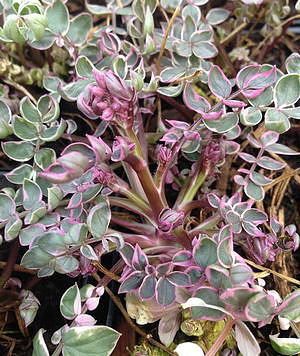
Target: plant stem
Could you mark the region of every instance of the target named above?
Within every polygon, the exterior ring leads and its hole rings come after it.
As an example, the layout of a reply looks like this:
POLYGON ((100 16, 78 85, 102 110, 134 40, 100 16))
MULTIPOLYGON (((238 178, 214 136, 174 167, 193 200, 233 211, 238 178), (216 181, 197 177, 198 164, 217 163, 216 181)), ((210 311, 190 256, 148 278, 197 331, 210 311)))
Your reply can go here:
POLYGON ((206 230, 210 230, 214 228, 222 219, 222 218, 218 213, 207 219, 196 227, 188 232, 190 238, 191 238, 206 230))
POLYGON ((139 157, 145 159, 143 156, 142 148, 140 142, 138 138, 134 132, 132 127, 127 127, 126 129, 126 133, 127 135, 132 141, 135 145, 135 154, 139 157))
POLYGON ((157 219, 161 211, 165 208, 165 204, 163 202, 149 170, 148 166, 144 160, 137 156, 133 154, 129 154, 124 161, 128 162, 137 174, 142 186, 146 196, 147 196, 149 203, 155 217, 157 219))
POLYGON ((219 350, 222 346, 227 337, 231 331, 235 321, 231 318, 228 318, 224 328, 221 333, 215 341, 213 345, 205 355, 206 356, 215 356, 219 350))
POLYGON ((5 284, 10 277, 14 268, 18 254, 20 243, 19 245, 19 240, 17 237, 13 242, 11 248, 7 263, 6 262, 6 266, 4 268, 0 277, 0 288, 3 288, 5 284))

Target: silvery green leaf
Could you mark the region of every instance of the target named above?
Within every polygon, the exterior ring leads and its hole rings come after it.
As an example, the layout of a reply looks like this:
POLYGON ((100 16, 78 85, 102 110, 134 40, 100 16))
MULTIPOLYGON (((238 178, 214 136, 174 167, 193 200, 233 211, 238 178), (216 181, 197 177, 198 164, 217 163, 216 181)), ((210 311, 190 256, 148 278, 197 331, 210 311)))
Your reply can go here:
POLYGON ((11 121, 11 117, 12 117, 10 108, 5 102, 3 99, 0 99, 0 118, 8 123, 11 121))
POLYGON ((214 95, 220 98, 224 99, 229 97, 231 93, 232 87, 230 82, 223 72, 218 66, 214 65, 213 65, 210 70, 208 76, 208 84, 210 89, 214 95))
POLYGON ((182 40, 178 40, 174 42, 174 46, 177 54, 184 57, 188 57, 192 55, 192 47, 190 42, 182 40))
POLYGON ((72 320, 78 315, 81 313, 81 300, 79 288, 78 287, 76 282, 75 285, 74 285, 70 287, 66 290, 61 298, 60 303, 60 311, 64 318, 69 319, 67 320, 72 320))
POLYGON ((77 46, 81 46, 86 42, 89 32, 91 29, 93 24, 91 15, 88 13, 80 13, 71 20, 69 30, 66 36, 68 37, 68 38, 73 44, 77 46))
POLYGON ((188 4, 190 5, 186 5, 182 10, 182 14, 181 15, 184 20, 187 16, 191 16, 193 18, 194 22, 197 25, 199 23, 201 16, 201 12, 200 8, 194 5, 188 4))
POLYGON ((101 356, 109 356, 114 349, 121 334, 109 327, 105 326, 81 326, 77 327, 72 327, 66 331, 63 335, 63 352, 64 356, 83 356, 88 354, 92 355, 97 349, 97 353, 101 352, 101 356))
POLYGON ((15 141, 16 142, 12 141, 9 142, 1 143, 3 151, 8 157, 16 161, 22 162, 30 160, 33 157, 34 153, 34 146, 29 142, 15 141))
POLYGON ((53 187, 48 188, 48 208, 49 210, 53 210, 58 206, 64 195, 63 191, 57 186, 53 186, 53 187))
POLYGON ((11 14, 6 17, 3 28, 3 34, 8 38, 19 44, 24 44, 26 40, 23 29, 25 30, 25 28, 22 28, 22 21, 20 17, 15 14, 11 14))
POLYGON ((206 16, 206 21, 211 25, 215 25, 213 26, 220 24, 226 20, 229 17, 230 13, 231 12, 223 8, 211 8, 213 9, 209 10, 206 16))
POLYGON ((213 120, 203 120, 204 123, 206 127, 210 130, 214 132, 220 133, 224 133, 231 130, 232 129, 238 125, 239 119, 238 115, 239 114, 230 112, 222 116, 221 118, 213 120))
POLYGON ((20 102, 20 110, 21 114, 26 120, 31 122, 32 123, 37 123, 41 121, 41 116, 39 112, 35 106, 26 95, 20 102))
POLYGON ((276 84, 274 90, 274 98, 275 106, 279 108, 286 107, 295 104, 299 100, 300 96, 300 74, 288 74, 281 77, 276 84))
POLYGON ((92 247, 89 245, 84 245, 80 247, 80 251, 82 255, 86 257, 87 259, 92 260, 96 260, 96 262, 99 258, 92 247))
POLYGON ((4 231, 4 237, 6 241, 10 241, 14 239, 18 236, 20 231, 22 227, 22 221, 17 214, 15 216, 11 216, 6 223, 4 231))
POLYGON ((259 201, 263 200, 264 196, 265 196, 264 189, 260 186, 256 184, 251 181, 250 181, 245 185, 244 186, 244 191, 247 196, 251 199, 256 200, 254 201, 259 201))
POLYGON ((168 67, 164 69, 163 70, 160 74, 160 80, 163 82, 171 82, 176 80, 185 75, 186 68, 182 67, 168 67))
POLYGON ((263 92, 254 98, 250 99, 249 97, 248 99, 249 103, 253 106, 255 107, 266 106, 270 105, 273 101, 273 89, 270 85, 270 87, 266 88, 263 92))
POLYGON ((12 198, 5 194, 1 193, 0 194, 0 221, 4 221, 10 218, 11 215, 15 213, 15 204, 12 198))
POLYGON ((34 39, 37 40, 41 40, 43 36, 48 22, 46 16, 42 14, 30 13, 32 14, 24 15, 22 17, 28 27, 29 28, 30 28, 34 35, 34 39))
POLYGON ((16 184, 23 184, 23 182, 25 178, 29 179, 32 173, 33 169, 29 164, 23 164, 19 166, 5 175, 5 176, 9 182, 16 184))
POLYGON ((20 314, 24 321, 26 327, 32 323, 36 315, 40 305, 39 301, 35 296, 30 290, 22 290, 21 295, 22 299, 21 303, 19 307, 20 314))
POLYGON ((39 98, 37 105, 37 108, 41 114, 42 115, 42 119, 41 119, 43 123, 49 123, 54 121, 58 119, 60 112, 59 104, 57 100, 51 95, 44 95, 39 98))
POLYGON ((102 237, 105 233, 110 221, 111 213, 109 206, 106 200, 101 196, 97 198, 97 205, 94 206, 90 211, 87 218, 87 223, 89 230, 93 236, 93 237, 97 238, 102 237))
POLYGON ((243 125, 248 126, 254 126, 258 124, 262 119, 262 111, 255 107, 248 107, 244 109, 243 109, 240 114, 240 120, 243 125))
POLYGON ((54 34, 59 35, 64 35, 68 32, 70 20, 69 17, 69 12, 67 6, 60 0, 55 0, 51 5, 46 8, 45 15, 47 16, 48 22, 48 27, 54 34))
POLYGON ((200 58, 207 59, 215 57, 218 53, 218 51, 214 44, 213 44, 210 42, 204 42, 204 41, 198 43, 192 47, 192 52, 193 50, 194 55, 200 58))
POLYGON ((63 134, 67 126, 66 121, 62 119, 61 119, 60 123, 57 122, 56 124, 50 127, 46 128, 45 127, 39 135, 40 139, 41 139, 46 142, 49 142, 58 140, 63 134))
POLYGON ((21 229, 19 236, 21 246, 27 246, 31 244, 31 243, 36 237, 40 236, 44 233, 45 229, 45 228, 43 225, 39 224, 34 224, 36 225, 31 225, 26 227, 26 228, 21 229))
POLYGON ((50 30, 46 28, 46 29, 43 36, 40 40, 34 40, 30 41, 30 46, 36 49, 41 50, 45 50, 49 48, 54 44, 55 40, 55 36, 50 30))
POLYGON ((24 223, 28 225, 31 224, 33 224, 37 222, 46 214, 47 210, 46 206, 44 201, 39 201, 29 210, 27 215, 25 216, 24 223))
POLYGON ((275 108, 272 108, 268 109, 265 115, 265 125, 268 130, 275 131, 279 133, 283 133, 289 130, 291 126, 289 121, 286 115, 280 111, 275 108))
MULTIPOLYGON (((300 74, 300 57, 299 53, 293 53, 286 59, 285 64, 286 68, 288 73, 290 74, 297 73, 295 74, 300 74)), ((299 8, 298 11, 300 10, 300 1, 297 1, 296 7, 298 5, 299 8)))
POLYGON ((43 329, 40 329, 36 334, 33 340, 33 351, 32 356, 49 356, 49 352, 47 348, 46 344, 43 337, 43 333, 47 330, 43 329))
POLYGON ((84 56, 80 56, 76 61, 75 66, 76 72, 79 77, 92 79, 93 77, 94 79, 93 71, 94 67, 90 60, 86 57, 84 56))
POLYGON ((61 89, 58 90, 58 92, 65 100, 70 101, 76 101, 81 92, 83 92, 87 85, 94 83, 94 79, 85 80, 87 79, 80 79, 75 82, 71 82, 67 84, 61 89))
POLYGON ((40 188, 39 185, 32 181, 27 179, 25 179, 23 185, 23 205, 26 210, 28 210, 34 207, 36 203, 41 201, 42 197, 42 193, 40 188))
POLYGON ((38 131, 36 126, 22 117, 18 116, 14 116, 12 120, 12 125, 14 133, 16 136, 25 141, 33 141, 37 139, 38 137, 38 131))
POLYGON ((44 251, 37 246, 34 246, 24 254, 21 260, 21 265, 26 268, 32 269, 36 269, 41 268, 45 266, 48 266, 49 262, 53 259, 52 255, 44 251))
POLYGON ((126 79, 124 78, 126 77, 128 72, 128 68, 125 57, 123 56, 119 56, 115 58, 113 62, 113 66, 114 72, 118 74, 122 79, 126 79))
POLYGON ((175 97, 179 95, 182 91, 183 87, 183 83, 180 83, 180 84, 173 86, 162 87, 158 87, 157 92, 163 95, 165 95, 171 97, 175 97))
POLYGON ((281 355, 295 355, 299 354, 300 350, 300 339, 298 338, 283 338, 277 337, 280 335, 278 334, 274 335, 269 335, 269 336, 271 343, 273 349, 281 355))
POLYGON ((41 148, 34 156, 34 160, 37 165, 41 170, 45 170, 48 167, 53 163, 55 162, 56 158, 56 154, 54 150, 50 148, 41 148))
POLYGON ((70 255, 65 255, 67 256, 56 257, 55 260, 55 271, 59 273, 64 274, 70 273, 75 271, 79 268, 79 264, 78 260, 74 257, 70 255))

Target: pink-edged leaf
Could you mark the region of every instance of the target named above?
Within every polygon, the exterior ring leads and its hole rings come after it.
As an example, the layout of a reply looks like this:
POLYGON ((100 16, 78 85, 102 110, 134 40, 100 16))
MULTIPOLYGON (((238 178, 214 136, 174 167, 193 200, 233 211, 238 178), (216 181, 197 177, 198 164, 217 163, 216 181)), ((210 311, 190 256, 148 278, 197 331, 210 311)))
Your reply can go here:
POLYGON ((274 170, 278 170, 283 169, 286 165, 286 163, 281 162, 277 161, 274 159, 266 156, 262 156, 261 158, 257 160, 257 164, 261 167, 265 169, 274 170))
POLYGON ((91 316, 92 315, 84 314, 79 314, 74 320, 76 326, 91 326, 96 324, 97 322, 98 321, 91 316))
POLYGON ((244 185, 244 191, 247 196, 251 199, 255 200, 256 201, 260 201, 264 199, 265 194, 264 189, 260 186, 257 185, 251 181, 250 181, 244 185))
POLYGON ((236 193, 232 196, 230 198, 227 203, 232 207, 236 204, 240 203, 242 198, 241 194, 242 193, 238 192, 236 193))
POLYGON ((240 148, 240 144, 236 143, 238 142, 232 141, 225 141, 225 153, 228 154, 234 154, 238 153, 238 152, 240 148))
MULTIPOLYGON (((227 315, 220 310, 211 308, 203 306, 196 306, 191 308, 191 314, 193 319, 198 320, 208 320, 215 321, 224 319, 227 315)), ((193 297, 195 298, 199 298, 207 304, 213 306, 220 307, 218 308, 224 309, 225 305, 219 298, 219 293, 218 289, 210 287, 200 287, 196 292, 193 297)))
POLYGON ((256 225, 262 224, 268 220, 268 215, 258 209, 254 208, 250 208, 243 212, 242 216, 241 217, 243 221, 251 222, 252 223, 256 225))
POLYGON ((148 259, 146 255, 142 250, 138 244, 136 244, 135 247, 133 256, 132 261, 132 266, 137 270, 143 271, 148 264, 149 264, 148 259))
POLYGON ((250 267, 245 264, 241 263, 236 264, 230 268, 230 275, 232 283, 237 286, 243 285, 244 283, 253 282, 254 276, 253 272, 250 267))
POLYGON ((232 230, 230 225, 226 225, 224 226, 220 229, 218 237, 218 241, 220 242, 225 239, 230 238, 232 238, 232 230))
POLYGON ((157 302, 163 306, 166 306, 171 304, 175 302, 176 297, 175 292, 175 286, 168 281, 165 277, 160 277, 156 285, 156 298, 157 302))
POLYGON ((223 104, 228 106, 232 108, 242 108, 248 105, 245 102, 237 100, 222 100, 222 102, 223 104))
POLYGON ((217 195, 213 193, 209 193, 207 196, 208 201, 211 206, 215 208, 219 208, 220 203, 220 199, 217 195))
POLYGON ((247 86, 247 88, 260 89, 260 88, 265 89, 273 84, 276 80, 276 66, 274 66, 270 69, 266 71, 263 70, 263 66, 260 66, 260 68, 259 73, 256 74, 250 78, 245 82, 245 86, 247 86))
POLYGON ((206 112, 210 110, 211 106, 207 100, 203 97, 198 94, 197 94, 192 85, 193 84, 187 83, 184 89, 183 96, 183 100, 186 106, 190 109, 195 111, 199 113, 206 112))
POLYGON ((203 270, 202 268, 195 266, 190 266, 192 267, 188 267, 185 271, 189 276, 192 284, 194 285, 198 283, 204 275, 203 270))
POLYGON ((264 89, 265 88, 260 88, 262 89, 250 89, 246 90, 246 89, 241 91, 241 92, 245 97, 249 99, 253 99, 257 97, 258 96, 263 93, 264 89))
POLYGON ((299 309, 300 301, 300 289, 297 289, 297 290, 293 292, 285 298, 281 305, 278 307, 276 313, 283 317, 296 322, 299 322, 300 318, 300 307, 299 309))
POLYGON ((235 331, 236 339, 239 351, 240 351, 243 356, 259 356, 261 352, 260 346, 259 345, 256 339, 248 328, 245 323, 241 321, 237 321, 235 325, 235 331))
POLYGON ((266 131, 260 138, 261 143, 262 141, 263 147, 266 147, 273 144, 277 142, 279 138, 279 133, 272 131, 266 131))
POLYGON ((254 171, 255 172, 251 172, 249 176, 251 181, 257 185, 262 186, 264 186, 270 184, 273 180, 268 178, 261 174, 254 171))
POLYGON ((174 265, 183 266, 188 266, 191 264, 192 254, 190 251, 184 250, 177 253, 173 256, 172 262, 174 265))
POLYGON ((218 246, 217 252, 218 260, 218 261, 223 267, 228 268, 232 265, 234 260, 233 257, 233 242, 232 237, 227 237, 229 238, 222 239, 218 246))
POLYGON ((275 144, 270 145, 265 148, 266 151, 268 152, 280 154, 287 155, 296 155, 300 154, 300 153, 282 144, 275 143, 275 144))
POLYGON ((244 222, 243 220, 242 225, 244 229, 249 235, 257 237, 263 237, 264 235, 264 233, 258 228, 257 228, 255 224, 248 222, 244 222))
POLYGON ((156 283, 157 281, 155 277, 151 275, 147 275, 144 279, 139 289, 139 295, 143 301, 144 300, 145 300, 153 298, 155 294, 155 289, 156 283))
POLYGON ((176 272, 172 272, 169 274, 167 276, 168 281, 176 286, 186 287, 191 286, 191 282, 189 277, 185 272, 175 271, 176 272))
POLYGON ((213 65, 210 70, 208 74, 208 85, 212 93, 217 97, 223 99, 227 98, 230 96, 232 88, 230 81, 219 67, 215 65, 213 65))
POLYGON ((134 248, 131 244, 127 243, 126 242, 124 246, 121 250, 120 253, 124 262, 129 266, 131 267, 132 265, 132 261, 134 252, 134 248))
POLYGON ((144 279, 145 275, 143 272, 139 271, 134 271, 128 276, 126 278, 121 284, 119 288, 118 293, 125 293, 138 289, 142 283, 143 279, 144 279))
POLYGON ((215 288, 220 289, 225 289, 230 288, 233 286, 232 285, 229 273, 227 269, 217 265, 209 265, 205 270, 205 274, 207 278, 210 285, 215 288))
POLYGON ((160 319, 158 328, 158 332, 159 338, 164 345, 168 347, 170 346, 170 345, 173 341, 176 334, 179 329, 181 321, 181 314, 179 313, 174 313, 170 312, 165 315, 160 319))
POLYGON ((262 144, 251 135, 249 133, 247 136, 247 140, 251 143, 250 144, 256 148, 261 148, 262 146, 262 144))
POLYGON ((260 293, 251 298, 250 299, 247 304, 245 308, 245 313, 249 321, 256 322, 261 321, 265 321, 271 318, 275 315, 276 309, 276 303, 275 298, 271 295, 264 292, 260 292, 260 293))
POLYGON ((74 193, 71 198, 67 207, 67 209, 72 209, 76 208, 80 206, 82 202, 82 193, 74 193))
POLYGON ((234 178, 233 177, 235 183, 242 186, 246 184, 247 180, 248 179, 244 178, 240 175, 235 175, 234 178))
POLYGON ((160 141, 168 143, 175 143, 182 137, 182 133, 178 130, 174 129, 172 129, 168 131, 167 132, 160 140, 160 141))
POLYGON ((238 319, 245 318, 244 312, 244 309, 246 305, 250 299, 251 298, 259 293, 259 291, 246 287, 237 287, 233 288, 228 289, 220 295, 220 299, 226 306, 226 310, 228 310, 233 313, 238 319))
POLYGON ((169 262, 164 263, 160 264, 156 267, 156 272, 158 276, 165 276, 165 275, 170 273, 171 272, 173 268, 173 264, 169 262))
POLYGON ((220 118, 225 112, 224 109, 222 109, 219 111, 205 112, 198 111, 201 115, 203 119, 208 120, 216 120, 220 118))
POLYGON ((226 222, 230 224, 232 227, 234 233, 240 233, 242 230, 241 224, 241 220, 239 214, 235 213, 236 212, 229 210, 226 214, 226 222))
POLYGON ((99 297, 90 297, 92 298, 88 298, 86 302, 86 306, 88 310, 94 310, 98 307, 100 299, 99 297))
POLYGON ((256 157, 255 157, 252 155, 247 153, 241 152, 237 154, 240 156, 238 157, 240 157, 245 161, 249 163, 255 163, 256 161, 256 157))
POLYGON ((212 239, 208 238, 202 238, 193 249, 193 253, 194 259, 198 266, 205 268, 206 267, 217 262, 217 244, 212 239))
POLYGON ((166 120, 166 122, 172 126, 172 127, 183 130, 188 130, 190 126, 188 123, 182 121, 172 120, 166 120))

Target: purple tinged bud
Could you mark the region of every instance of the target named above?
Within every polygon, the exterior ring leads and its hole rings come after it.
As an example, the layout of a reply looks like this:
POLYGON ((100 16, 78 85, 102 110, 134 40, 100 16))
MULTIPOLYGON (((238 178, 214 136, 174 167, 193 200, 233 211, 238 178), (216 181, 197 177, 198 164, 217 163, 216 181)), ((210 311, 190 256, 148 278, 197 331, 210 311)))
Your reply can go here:
POLYGON ((112 109, 111 108, 108 108, 104 109, 102 113, 101 118, 106 121, 110 121, 114 116, 114 113, 112 109))
POLYGON ((105 90, 102 88, 96 86, 92 86, 90 90, 91 90, 91 93, 95 96, 99 98, 102 98, 105 93, 105 90))
POLYGON ((161 146, 163 147, 160 147, 158 157, 159 163, 165 165, 171 160, 172 156, 172 150, 165 146, 161 146))
POLYGON ((107 88, 111 95, 116 97, 122 100, 131 101, 133 98, 133 92, 126 83, 126 82, 114 73, 113 71, 109 70, 104 74, 105 76, 105 81, 107 88))
POLYGON ((108 103, 103 101, 102 101, 100 102, 99 102, 96 104, 97 108, 101 111, 105 110, 108 106, 108 103))
POLYGON ((93 72, 94 76, 99 87, 105 90, 107 89, 106 85, 105 76, 105 72, 97 70, 98 69, 94 69, 93 72))

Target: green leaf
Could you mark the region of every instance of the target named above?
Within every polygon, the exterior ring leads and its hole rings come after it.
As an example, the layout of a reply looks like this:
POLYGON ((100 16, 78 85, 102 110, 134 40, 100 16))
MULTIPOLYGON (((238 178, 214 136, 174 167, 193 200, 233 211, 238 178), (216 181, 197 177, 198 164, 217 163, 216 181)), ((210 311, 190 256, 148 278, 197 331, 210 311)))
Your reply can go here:
POLYGON ((72 82, 66 85, 60 90, 58 90, 59 93, 65 100, 70 101, 76 101, 81 92, 85 89, 88 84, 94 83, 94 79, 85 80, 87 79, 81 79, 74 82, 72 82))
POLYGON ((298 74, 289 74, 282 76, 278 81, 275 86, 274 92, 275 96, 274 95, 275 106, 278 107, 284 107, 289 106, 294 104, 299 100, 300 96, 300 80, 299 82, 300 75, 298 74))
POLYGON ((84 245, 86 246, 81 246, 80 249, 81 254, 87 258, 87 259, 92 260, 96 260, 96 262, 99 258, 92 247, 89 245, 84 245))
POLYGON ((43 141, 48 142, 56 141, 57 140, 62 136, 64 132, 67 127, 67 124, 65 120, 61 119, 60 123, 56 125, 45 129, 40 133, 40 137, 43 141))
POLYGON ((212 239, 206 238, 202 238, 199 243, 195 248, 193 253, 195 261, 196 262, 198 266, 205 268, 208 266, 217 262, 217 245, 212 239))
POLYGON ((11 215, 15 213, 15 204, 11 197, 8 196, 8 195, 1 193, 0 194, 0 221, 3 221, 9 219, 11 215))
POLYGON ((22 162, 30 160, 33 157, 34 153, 34 147, 31 143, 27 142, 14 141, 10 141, 10 142, 1 143, 3 152, 10 158, 16 161, 22 162))
POLYGON ((35 205, 36 203, 41 201, 42 197, 42 192, 38 184, 25 178, 23 185, 23 205, 26 210, 32 209, 35 205))
POLYGON ((67 36, 72 43, 77 46, 82 46, 85 42, 87 39, 89 32, 91 29, 93 24, 91 15, 87 13, 81 13, 76 16, 71 20, 69 30, 66 36, 67 36))
POLYGON ((46 28, 46 29, 42 38, 43 39, 37 40, 35 40, 30 42, 30 46, 36 49, 43 50, 45 50, 49 48, 54 44, 55 40, 55 36, 50 30, 46 28))
POLYGON ((282 338, 278 337, 279 333, 275 335, 269 335, 270 340, 272 346, 274 350, 282 355, 297 355, 300 351, 300 339, 298 338, 282 338))
POLYGON ((53 256, 58 256, 65 253, 67 251, 67 247, 64 240, 64 236, 61 234, 55 231, 48 231, 43 234, 39 239, 37 243, 38 246, 44 251, 52 255, 53 256))
POLYGON ((26 24, 32 31, 36 40, 40 40, 43 36, 45 31, 45 27, 46 27, 48 22, 46 16, 41 14, 32 13, 27 15, 22 16, 26 24))
POLYGON ((226 20, 229 17, 230 13, 231 12, 223 8, 214 8, 210 10, 209 10, 206 16, 206 18, 207 22, 211 25, 216 25, 220 24, 226 20))
POLYGON ((244 191, 247 196, 251 199, 256 200, 254 201, 259 201, 263 200, 265 193, 264 194, 264 189, 260 186, 257 185, 251 181, 244 186, 244 191))
POLYGON ((54 150, 50 148, 41 148, 34 156, 34 160, 38 167, 42 169, 40 170, 44 170, 48 167, 53 163, 55 162, 56 158, 56 154, 54 150))
POLYGON ((63 352, 64 356, 84 356, 88 355, 93 356, 107 356, 111 354, 116 345, 121 334, 111 328, 104 326, 81 326, 79 327, 73 327, 67 330, 63 335, 63 352))
POLYGON ((37 222, 47 213, 47 209, 45 205, 45 202, 41 201, 39 203, 38 201, 28 213, 25 217, 24 222, 25 224, 30 225, 28 224, 33 224, 37 222))
POLYGON ((8 105, 4 101, 0 99, 0 118, 8 123, 11 121, 11 111, 8 105))
POLYGON ((20 110, 21 114, 24 118, 32 123, 37 123, 41 121, 41 116, 39 112, 35 106, 30 100, 28 97, 24 97, 20 102, 20 110))
POLYGON ((16 184, 23 184, 23 182, 25 178, 29 179, 32 173, 33 167, 28 164, 24 164, 20 166, 19 166, 5 175, 5 176, 9 182, 16 184))
POLYGON ((45 231, 45 227, 44 226, 40 224, 35 224, 37 225, 31 225, 21 230, 19 235, 20 243, 22 246, 26 246, 30 245, 33 240, 37 237, 41 235, 45 231))
POLYGON ((42 116, 42 122, 45 123, 49 123, 54 121, 58 119, 60 112, 59 104, 57 100, 52 96, 50 95, 44 95, 39 98, 37 105, 37 107, 42 116))
POLYGON ((269 108, 271 109, 268 109, 265 115, 265 125, 267 129, 271 131, 275 131, 279 133, 283 133, 289 130, 291 125, 286 115, 278 110, 274 108, 269 108))
POLYGON ((66 6, 63 2, 59 0, 55 0, 49 7, 48 6, 45 13, 48 19, 48 27, 53 33, 57 35, 61 34, 64 35, 68 32, 70 19, 69 21, 69 14, 68 10, 66 6))
POLYGON ((163 87, 159 87, 157 90, 157 92, 163 95, 165 95, 169 97, 177 97, 182 91, 183 87, 183 83, 180 83, 180 84, 173 86, 163 87))
POLYGON ((77 75, 80 77, 93 79, 94 78, 93 71, 94 67, 90 60, 87 57, 83 56, 79 56, 77 60, 75 66, 77 75))
POLYGON ((78 287, 76 282, 75 285, 70 287, 66 290, 61 298, 60 303, 60 311, 63 317, 69 320, 73 320, 77 315, 81 314, 81 300, 79 288, 78 287))
POLYGON ((32 356, 49 356, 49 352, 47 348, 46 344, 43 337, 43 333, 47 330, 41 328, 36 334, 33 340, 33 351, 32 356))
POLYGON ((23 256, 21 260, 21 265, 26 268, 33 269, 41 268, 45 266, 48 266, 49 262, 53 259, 53 256, 46 252, 42 250, 37 246, 34 246, 34 247, 27 251, 23 256))
POLYGON ((49 210, 53 210, 58 206, 64 195, 63 191, 57 186, 53 186, 53 187, 48 188, 48 208, 49 210))
POLYGON ((10 241, 14 239, 18 236, 20 231, 22 227, 22 220, 18 217, 17 213, 16 216, 10 217, 5 226, 4 233, 4 237, 6 241, 10 241))
MULTIPOLYGON (((291 74, 294 73, 300 74, 300 57, 299 53, 292 53, 286 60, 285 64, 286 66, 287 71, 291 74)), ((296 3, 300 5, 299 1, 296 3)))
POLYGON ((206 42, 202 41, 204 42, 200 42, 193 46, 192 50, 195 56, 196 56, 199 58, 205 59, 209 59, 214 57, 218 54, 218 50, 217 49, 211 42, 205 41, 206 42))
POLYGON ((21 139, 25 141, 33 141, 37 139, 38 137, 38 132, 36 126, 30 122, 19 116, 14 116, 12 122, 13 130, 15 135, 21 139))
POLYGON ((68 255, 66 256, 57 257, 55 260, 55 271, 62 274, 65 274, 73 272, 79 268, 79 264, 78 260, 74 257, 69 255, 68 257, 68 255))
POLYGON ((22 26, 22 21, 20 17, 15 14, 10 14, 6 17, 5 22, 3 28, 3 34, 8 38, 19 44, 24 44, 26 40, 24 33, 25 28, 23 27, 22 26))
POLYGON ((108 204, 106 200, 101 195, 97 200, 98 204, 91 209, 87 218, 87 222, 88 228, 92 235, 96 238, 102 237, 105 233, 109 224, 111 216, 111 212, 108 204))
POLYGON ((242 110, 240 114, 240 120, 243 125, 248 126, 254 126, 256 125, 261 121, 262 117, 262 111, 255 107, 247 107, 247 108, 242 110))
POLYGON ((214 132, 220 133, 224 133, 231 130, 235 127, 236 127, 239 121, 239 116, 235 113, 227 113, 220 118, 215 120, 203 120, 204 123, 206 127, 210 130, 214 132))

